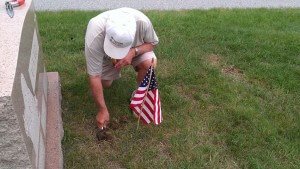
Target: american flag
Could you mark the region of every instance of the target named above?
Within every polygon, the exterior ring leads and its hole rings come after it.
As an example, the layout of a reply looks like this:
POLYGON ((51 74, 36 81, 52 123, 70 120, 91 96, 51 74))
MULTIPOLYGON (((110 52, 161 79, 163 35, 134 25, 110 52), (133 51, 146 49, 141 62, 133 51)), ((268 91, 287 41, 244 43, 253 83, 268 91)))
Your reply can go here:
POLYGON ((145 123, 148 124, 152 122, 157 125, 161 123, 162 121, 162 117, 161 104, 158 91, 156 77, 154 71, 154 70, 151 66, 148 70, 143 80, 136 91, 134 95, 131 99, 130 107, 134 114, 145 123))

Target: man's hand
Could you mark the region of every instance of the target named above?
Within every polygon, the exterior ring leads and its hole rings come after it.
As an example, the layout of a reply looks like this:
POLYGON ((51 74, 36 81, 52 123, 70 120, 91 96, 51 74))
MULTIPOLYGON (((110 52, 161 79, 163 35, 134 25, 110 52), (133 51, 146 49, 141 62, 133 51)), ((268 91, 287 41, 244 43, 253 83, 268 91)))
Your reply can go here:
POLYGON ((107 109, 108 108, 104 108, 100 110, 99 111, 96 117, 97 124, 98 128, 102 129, 107 127, 107 126, 109 122, 109 113, 107 109))
POLYGON ((124 58, 120 60, 115 64, 115 68, 117 69, 121 69, 123 67, 131 64, 132 60, 135 55, 135 50, 132 48, 131 48, 128 53, 124 58))

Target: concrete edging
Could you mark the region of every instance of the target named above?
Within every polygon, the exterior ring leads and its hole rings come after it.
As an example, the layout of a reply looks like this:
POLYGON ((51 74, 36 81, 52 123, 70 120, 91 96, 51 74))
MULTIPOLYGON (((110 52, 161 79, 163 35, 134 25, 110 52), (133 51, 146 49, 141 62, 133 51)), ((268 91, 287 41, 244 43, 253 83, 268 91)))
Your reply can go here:
POLYGON ((61 100, 62 100, 60 84, 60 80, 58 72, 47 72, 48 82, 48 95, 47 116, 47 120, 46 127, 47 131, 46 138, 46 153, 45 168, 48 169, 62 169, 63 167, 63 158, 61 141, 64 135, 62 119, 61 114, 61 100))

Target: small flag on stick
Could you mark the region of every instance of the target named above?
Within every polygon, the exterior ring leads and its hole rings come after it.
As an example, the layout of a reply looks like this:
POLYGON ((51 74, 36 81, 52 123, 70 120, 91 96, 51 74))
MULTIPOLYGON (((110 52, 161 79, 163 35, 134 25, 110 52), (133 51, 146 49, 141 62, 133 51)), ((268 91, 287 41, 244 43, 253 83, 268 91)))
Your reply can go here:
POLYGON ((156 125, 160 124, 162 121, 162 117, 161 104, 158 91, 156 78, 153 67, 151 66, 150 66, 143 80, 136 91, 134 95, 131 99, 130 107, 133 112, 139 119, 140 120, 146 124, 148 124, 152 122, 156 125))

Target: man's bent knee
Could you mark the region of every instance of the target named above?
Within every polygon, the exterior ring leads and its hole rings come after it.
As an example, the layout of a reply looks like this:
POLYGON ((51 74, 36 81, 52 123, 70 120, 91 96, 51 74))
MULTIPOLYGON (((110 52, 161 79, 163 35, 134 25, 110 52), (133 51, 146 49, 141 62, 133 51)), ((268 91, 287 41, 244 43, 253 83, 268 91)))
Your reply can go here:
POLYGON ((151 65, 155 68, 157 64, 157 60, 155 57, 152 62, 152 59, 149 59, 142 62, 137 65, 135 69, 136 71, 143 70, 148 70, 151 65))
POLYGON ((103 88, 104 87, 105 88, 109 88, 112 84, 113 80, 101 80, 103 88))

